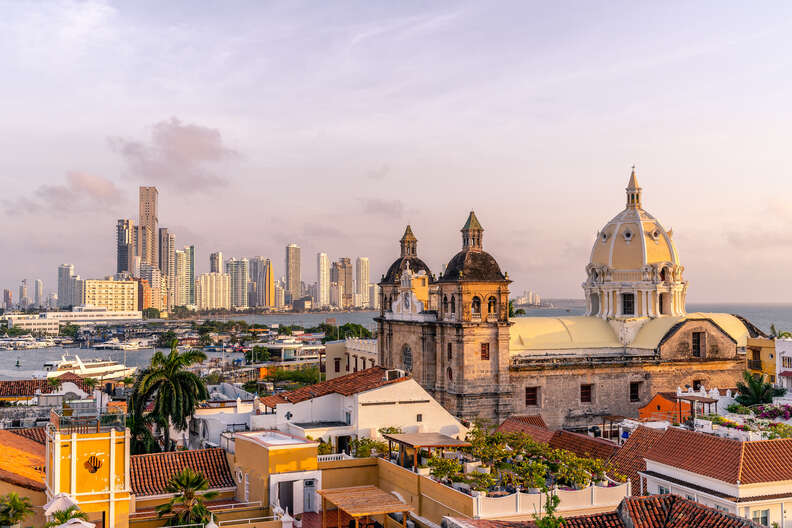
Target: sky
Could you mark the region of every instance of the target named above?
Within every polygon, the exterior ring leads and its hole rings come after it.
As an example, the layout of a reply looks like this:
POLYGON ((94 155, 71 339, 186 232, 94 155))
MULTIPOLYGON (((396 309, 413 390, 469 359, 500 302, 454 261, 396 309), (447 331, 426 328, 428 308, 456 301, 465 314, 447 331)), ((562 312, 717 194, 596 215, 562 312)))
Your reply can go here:
POLYGON ((645 209, 672 230, 689 285, 689 302, 784 302, 792 298, 792 209, 789 205, 790 127, 792 120, 792 3, 765 2, 760 10, 745 2, 530 2, 298 2, 0 2, 0 288, 16 290, 20 280, 43 278, 46 290, 56 289, 57 265, 72 262, 83 279, 114 273, 116 219, 137 217, 137 186, 158 186, 160 224, 176 234, 177 246, 196 244, 198 273, 208 271, 208 253, 221 249, 226 257, 272 257, 277 277, 284 274, 285 244, 295 242, 302 247, 303 280, 316 279, 316 252, 326 251, 331 258, 369 256, 374 281, 398 255, 398 242, 408 222, 419 240, 418 252, 436 274, 461 247, 460 229, 472 209, 485 228, 484 246, 510 275, 514 294, 530 288, 546 297, 582 298, 584 271, 597 231, 622 209, 630 167, 636 164, 645 209))

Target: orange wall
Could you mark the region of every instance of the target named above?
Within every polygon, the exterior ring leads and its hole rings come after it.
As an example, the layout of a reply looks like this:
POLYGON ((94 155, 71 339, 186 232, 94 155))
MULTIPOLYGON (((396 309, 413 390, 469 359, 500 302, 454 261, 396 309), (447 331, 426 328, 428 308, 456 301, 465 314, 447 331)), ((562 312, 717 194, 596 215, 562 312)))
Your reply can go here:
POLYGON ((668 420, 677 422, 681 422, 690 416, 691 409, 689 402, 677 402, 670 400, 659 394, 656 394, 647 405, 639 409, 639 418, 649 420, 668 420), (680 415, 680 404, 681 406, 681 418, 680 415))

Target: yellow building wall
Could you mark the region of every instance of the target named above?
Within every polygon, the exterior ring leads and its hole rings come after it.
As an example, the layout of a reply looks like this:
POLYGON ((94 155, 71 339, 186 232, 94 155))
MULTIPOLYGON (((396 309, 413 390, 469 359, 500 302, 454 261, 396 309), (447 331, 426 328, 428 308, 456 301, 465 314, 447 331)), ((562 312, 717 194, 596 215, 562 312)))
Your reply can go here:
POLYGON ((267 466, 270 474, 300 471, 310 471, 318 469, 317 454, 318 449, 316 445, 272 449, 268 449, 268 461, 267 466))
POLYGON ((377 459, 373 458, 359 458, 361 459, 346 460, 323 462, 319 462, 318 468, 322 473, 322 489, 328 489, 368 485, 378 485, 378 468, 377 459))
POLYGON ((775 382, 776 371, 775 348, 775 341, 771 339, 761 338, 752 338, 747 338, 746 369, 755 374, 764 374, 770 382, 775 382), (758 352, 760 357, 760 365, 756 364, 754 358, 754 352, 758 352))

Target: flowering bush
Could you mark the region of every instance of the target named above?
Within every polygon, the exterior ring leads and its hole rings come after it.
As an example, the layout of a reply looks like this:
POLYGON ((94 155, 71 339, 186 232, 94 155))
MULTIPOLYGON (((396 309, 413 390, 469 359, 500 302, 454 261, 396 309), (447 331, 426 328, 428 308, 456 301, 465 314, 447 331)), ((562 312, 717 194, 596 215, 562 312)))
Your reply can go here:
POLYGON ((738 423, 718 415, 713 415, 706 418, 714 424, 743 431, 751 431, 752 429, 750 426, 738 423))
POLYGON ((792 418, 792 406, 784 404, 785 405, 761 405, 756 408, 757 416, 764 419, 771 419, 782 418, 785 420, 792 418))

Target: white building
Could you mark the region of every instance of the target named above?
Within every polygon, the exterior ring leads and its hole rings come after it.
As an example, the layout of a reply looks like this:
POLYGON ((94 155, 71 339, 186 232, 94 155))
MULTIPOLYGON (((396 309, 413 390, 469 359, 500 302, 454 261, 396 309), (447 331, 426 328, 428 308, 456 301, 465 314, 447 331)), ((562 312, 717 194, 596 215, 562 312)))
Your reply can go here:
POLYGON ((354 304, 357 306, 367 306, 369 303, 369 295, 368 286, 370 281, 369 272, 369 259, 366 257, 358 257, 356 260, 356 294, 360 295, 359 303, 354 304))
POLYGON ((248 299, 249 268, 249 262, 247 258, 238 259, 232 258, 226 261, 225 266, 226 273, 231 277, 231 308, 246 308, 249 306, 248 299))
POLYGON ((380 288, 378 284, 369 284, 368 287, 369 293, 368 295, 369 303, 367 307, 372 310, 380 310, 380 288))
POLYGON ((776 375, 777 385, 787 389, 786 399, 792 399, 792 339, 787 338, 783 339, 775 339, 776 375))
POLYGON ((73 305, 86 306, 105 308, 109 311, 129 312, 137 310, 138 304, 138 285, 136 281, 130 280, 115 280, 110 277, 105 279, 95 279, 75 280, 73 300, 73 305))
POLYGON ((231 276, 226 273, 222 273, 210 272, 201 274, 196 281, 196 301, 199 310, 231 309, 231 276))
POLYGON ((115 323, 142 320, 142 312, 137 310, 129 311, 110 311, 105 308, 86 306, 72 308, 72 312, 45 312, 37 314, 7 314, 8 327, 16 327, 43 334, 54 335, 58 334, 60 326, 68 324, 78 325, 115 323))
POLYGON ((74 270, 74 265, 70 264, 61 264, 58 269, 58 307, 66 307, 72 305, 73 292, 72 290, 73 286, 72 279, 75 275, 74 270))
POLYGON ((379 365, 378 356, 377 339, 348 338, 344 340, 331 341, 325 342, 326 352, 326 378, 328 380, 379 365))
POLYGON ((328 255, 325 253, 321 252, 317 254, 317 290, 316 299, 318 308, 325 308, 330 306, 330 261, 328 255))
POLYGON ((40 279, 36 279, 34 282, 34 305, 39 308, 43 307, 44 303, 43 285, 43 281, 40 279))

